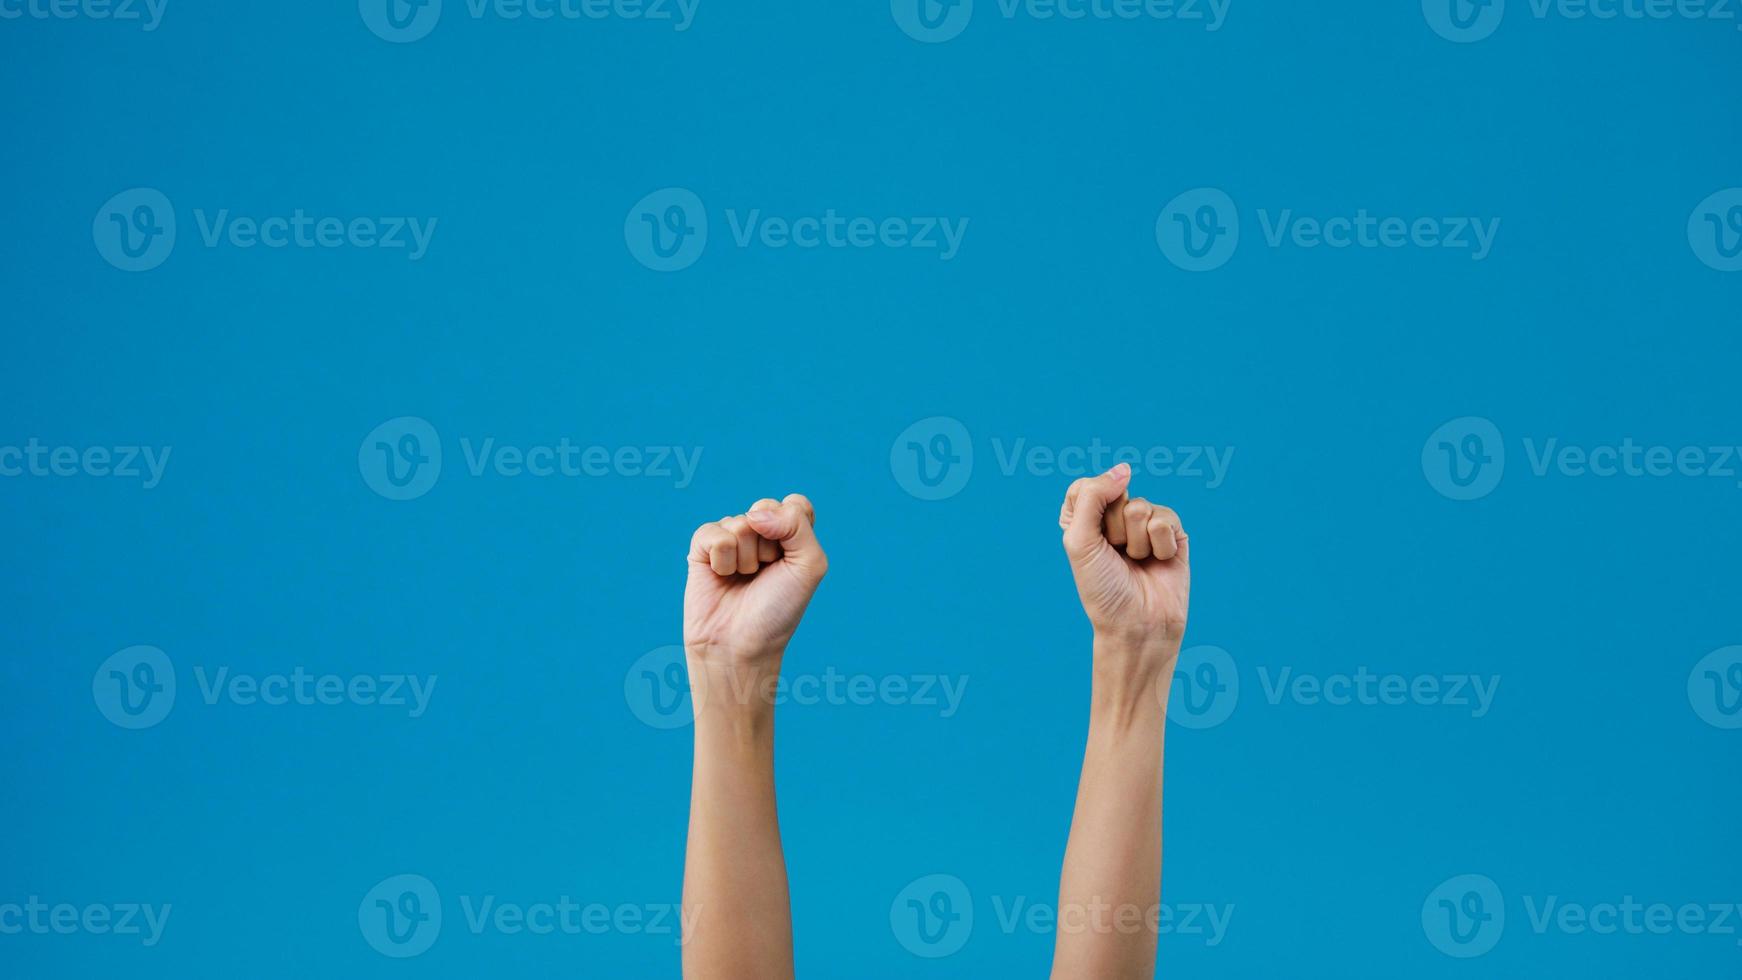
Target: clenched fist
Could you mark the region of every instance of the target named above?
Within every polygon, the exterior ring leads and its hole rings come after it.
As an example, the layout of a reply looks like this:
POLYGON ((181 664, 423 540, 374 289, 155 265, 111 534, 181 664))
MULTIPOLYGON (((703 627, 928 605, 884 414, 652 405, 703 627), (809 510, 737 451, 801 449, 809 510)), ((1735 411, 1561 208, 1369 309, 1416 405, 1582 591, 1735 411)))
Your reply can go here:
POLYGON ((814 533, 814 510, 808 498, 794 493, 783 500, 759 499, 745 514, 702 525, 693 536, 688 559, 689 571, 685 596, 684 641, 688 657, 718 666, 753 666, 777 660, 796 629, 814 591, 827 571, 828 561, 814 533))
POLYGON ((1108 642, 1139 654, 1154 667, 1162 667, 1176 655, 1186 626, 1190 587, 1189 545, 1178 515, 1172 509, 1127 496, 1131 467, 1122 463, 1100 476, 1077 480, 1070 488, 1059 515, 1066 549, 1083 606, 1094 627, 1098 643, 1108 642))

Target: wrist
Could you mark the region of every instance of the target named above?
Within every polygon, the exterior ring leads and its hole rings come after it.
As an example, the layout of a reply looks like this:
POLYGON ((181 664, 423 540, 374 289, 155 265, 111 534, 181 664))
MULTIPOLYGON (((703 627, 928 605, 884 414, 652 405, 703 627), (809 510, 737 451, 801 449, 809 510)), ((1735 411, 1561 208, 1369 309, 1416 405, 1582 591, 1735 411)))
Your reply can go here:
POLYGON ((692 704, 698 719, 706 712, 737 717, 771 715, 778 692, 783 651, 778 649, 755 656, 733 654, 723 655, 719 650, 704 654, 692 649, 686 652, 692 704))
POLYGON ((1178 642, 1155 637, 1131 637, 1109 636, 1097 632, 1094 643, 1091 697, 1091 716, 1121 726, 1148 715, 1165 716, 1179 649, 1178 642))
POLYGON ((1131 685, 1148 685, 1171 682, 1172 672, 1181 648, 1181 637, 1164 633, 1122 633, 1097 629, 1094 636, 1093 657, 1096 679, 1131 685))

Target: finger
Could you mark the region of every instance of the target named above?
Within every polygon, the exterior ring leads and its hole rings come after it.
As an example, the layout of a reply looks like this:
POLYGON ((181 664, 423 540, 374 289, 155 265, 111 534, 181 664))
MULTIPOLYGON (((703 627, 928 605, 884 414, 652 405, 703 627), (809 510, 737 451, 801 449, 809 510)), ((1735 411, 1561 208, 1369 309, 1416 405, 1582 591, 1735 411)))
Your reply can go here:
POLYGON ((1148 523, 1154 509, 1149 502, 1141 498, 1131 499, 1125 508, 1126 541, 1126 553, 1132 560, 1142 560, 1148 558, 1151 553, 1150 541, 1148 533, 1148 523))
POLYGON ((802 508, 807 522, 814 528, 817 520, 815 509, 811 501, 804 494, 793 493, 786 496, 782 502, 786 504, 792 504, 802 508))
MULTIPOLYGON (((780 553, 779 546, 774 542, 757 535, 757 557, 759 562, 765 564, 778 560, 780 553)), ((779 508, 780 503, 772 498, 762 498, 751 505, 748 512, 754 512, 779 508)))
POLYGON ((1103 525, 1105 535, 1109 543, 1117 547, 1122 547, 1126 545, 1127 537, 1124 513, 1128 498, 1122 495, 1119 499, 1112 502, 1106 509, 1103 525))
POLYGON ((739 574, 752 575, 758 570, 759 537, 745 517, 740 516, 727 519, 721 522, 723 528, 733 535, 736 559, 735 571, 739 574))
POLYGON ((1078 481, 1072 486, 1061 514, 1061 522, 1065 527, 1064 543, 1068 554, 1074 557, 1084 557, 1094 552, 1096 546, 1106 541, 1102 534, 1106 510, 1115 501, 1122 497, 1129 482, 1130 470, 1128 464, 1121 463, 1099 476, 1078 481))
POLYGON ((735 538, 717 522, 710 522, 699 527, 692 538, 690 558, 691 564, 708 565, 716 574, 729 575, 736 572, 735 538))
POLYGON ((1178 553, 1178 533, 1180 526, 1179 517, 1171 508, 1155 505, 1148 523, 1148 532, 1152 557, 1159 560, 1170 560, 1178 553))
POLYGON ((827 570, 827 557, 816 538, 812 524, 813 511, 808 509, 808 501, 798 495, 790 495, 778 508, 755 511, 746 516, 758 535, 780 545, 784 559, 814 582, 820 580, 827 570))

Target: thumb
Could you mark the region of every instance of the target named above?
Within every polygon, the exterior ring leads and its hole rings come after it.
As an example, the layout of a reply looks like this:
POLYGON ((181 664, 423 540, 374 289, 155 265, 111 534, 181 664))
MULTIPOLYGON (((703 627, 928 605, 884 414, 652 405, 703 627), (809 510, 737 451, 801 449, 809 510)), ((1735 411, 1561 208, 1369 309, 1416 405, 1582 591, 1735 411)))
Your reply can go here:
POLYGON ((1089 556, 1104 542, 1103 525, 1106 509, 1124 495, 1129 483, 1131 472, 1128 464, 1120 463, 1098 477, 1080 479, 1069 490, 1065 506, 1068 523, 1065 528, 1064 543, 1068 555, 1074 559, 1089 556))
POLYGON ((820 580, 827 570, 827 558, 816 537, 813 525, 813 510, 808 499, 797 493, 786 497, 779 507, 749 512, 746 516, 753 530, 762 537, 780 544, 786 560, 816 580, 820 580))

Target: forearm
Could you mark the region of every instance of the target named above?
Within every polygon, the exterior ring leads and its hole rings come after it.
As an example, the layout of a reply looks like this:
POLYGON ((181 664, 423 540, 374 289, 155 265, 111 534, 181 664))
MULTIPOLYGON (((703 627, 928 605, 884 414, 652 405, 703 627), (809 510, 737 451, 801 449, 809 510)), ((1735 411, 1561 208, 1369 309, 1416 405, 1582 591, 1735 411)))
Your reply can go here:
POLYGON ((1161 867, 1162 771, 1166 705, 1173 659, 1097 640, 1088 739, 1061 879, 1053 980, 1121 980, 1154 976, 1161 867))
POLYGON ((769 667, 710 667, 693 659, 690 664, 692 699, 696 709, 694 770, 683 901, 691 926, 685 937, 683 960, 686 980, 783 980, 793 975, 789 893, 776 812, 773 752, 773 704, 767 693, 778 674, 778 657, 769 667))

